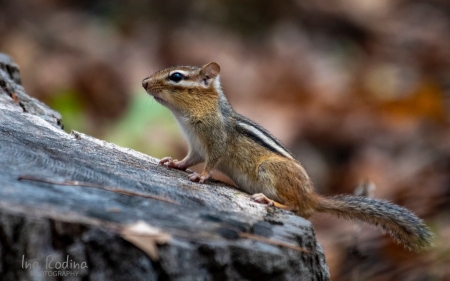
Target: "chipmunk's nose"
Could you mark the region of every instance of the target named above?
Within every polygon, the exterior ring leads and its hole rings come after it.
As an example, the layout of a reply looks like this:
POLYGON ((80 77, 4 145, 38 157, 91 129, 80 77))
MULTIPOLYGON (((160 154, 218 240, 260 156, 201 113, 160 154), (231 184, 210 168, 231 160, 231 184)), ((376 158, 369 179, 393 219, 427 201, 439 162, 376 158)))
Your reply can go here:
POLYGON ((148 83, 145 79, 142 81, 142 85, 145 90, 147 89, 148 83))

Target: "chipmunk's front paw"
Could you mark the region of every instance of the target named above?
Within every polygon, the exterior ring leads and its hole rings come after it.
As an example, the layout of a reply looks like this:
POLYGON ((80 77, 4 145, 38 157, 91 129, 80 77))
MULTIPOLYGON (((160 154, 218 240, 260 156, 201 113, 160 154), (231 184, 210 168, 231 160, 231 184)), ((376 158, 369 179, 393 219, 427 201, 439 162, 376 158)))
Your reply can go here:
POLYGON ((274 206, 274 200, 272 200, 268 198, 263 194, 261 193, 256 193, 258 194, 253 194, 250 199, 258 203, 265 204, 269 206, 274 206))
POLYGON ((159 164, 164 165, 165 165, 170 168, 173 168, 185 171, 187 168, 182 161, 179 161, 176 159, 173 160, 171 157, 164 157, 159 162, 159 164))
POLYGON ((211 175, 202 173, 203 174, 199 174, 195 172, 188 176, 188 177, 190 181, 197 182, 202 184, 203 183, 208 179, 209 179, 210 176, 211 175))

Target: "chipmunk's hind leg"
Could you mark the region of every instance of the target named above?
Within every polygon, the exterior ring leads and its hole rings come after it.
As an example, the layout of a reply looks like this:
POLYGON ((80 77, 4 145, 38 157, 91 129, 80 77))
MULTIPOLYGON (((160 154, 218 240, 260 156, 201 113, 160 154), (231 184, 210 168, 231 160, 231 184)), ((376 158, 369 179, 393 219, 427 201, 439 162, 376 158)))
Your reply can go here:
POLYGON ((294 161, 287 161, 279 157, 270 157, 261 163, 258 167, 258 183, 260 188, 249 193, 261 193, 251 196, 254 201, 294 212, 298 215, 306 218, 314 213, 316 204, 314 190, 311 182, 305 173, 302 166, 298 163, 294 161))
POLYGON ((295 212, 296 208, 295 204, 285 204, 290 201, 285 201, 285 198, 280 197, 279 189, 278 185, 281 183, 277 179, 277 175, 284 172, 284 167, 280 167, 280 161, 278 157, 273 158, 269 158, 264 161, 258 166, 256 175, 258 181, 252 186, 256 186, 259 188, 251 188, 250 190, 246 190, 250 193, 257 192, 251 196, 251 199, 256 202, 270 206, 273 206, 281 209, 295 212))

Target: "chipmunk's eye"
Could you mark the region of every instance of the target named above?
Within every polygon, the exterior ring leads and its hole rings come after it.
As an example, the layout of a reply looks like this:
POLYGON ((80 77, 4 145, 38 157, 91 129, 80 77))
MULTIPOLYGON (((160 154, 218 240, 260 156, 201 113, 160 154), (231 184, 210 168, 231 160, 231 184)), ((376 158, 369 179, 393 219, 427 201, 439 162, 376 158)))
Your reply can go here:
POLYGON ((176 82, 177 82, 181 81, 184 77, 181 73, 177 72, 174 73, 169 76, 169 78, 170 80, 176 82))

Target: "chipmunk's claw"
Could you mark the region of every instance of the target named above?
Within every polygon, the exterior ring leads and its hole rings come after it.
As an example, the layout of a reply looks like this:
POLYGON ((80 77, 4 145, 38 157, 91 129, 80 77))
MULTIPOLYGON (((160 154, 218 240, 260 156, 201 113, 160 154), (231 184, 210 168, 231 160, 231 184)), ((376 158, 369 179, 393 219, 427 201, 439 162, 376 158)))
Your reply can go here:
POLYGON ((160 165, 165 165, 165 164, 173 161, 171 157, 166 157, 162 158, 159 162, 160 165))
POLYGON ((205 183, 207 179, 209 179, 210 176, 202 173, 203 174, 199 174, 195 172, 188 176, 188 177, 190 181, 197 182, 201 184, 205 183))
POLYGON ((164 165, 170 168, 173 168, 185 171, 187 168, 183 163, 182 161, 178 161, 177 159, 173 159, 170 157, 163 157, 159 162, 160 165, 164 165))
POLYGON ((263 194, 261 193, 256 193, 258 194, 253 194, 250 199, 256 202, 261 204, 265 204, 269 206, 274 206, 274 200, 272 200, 268 198, 263 194))

